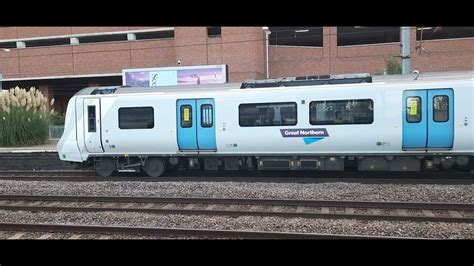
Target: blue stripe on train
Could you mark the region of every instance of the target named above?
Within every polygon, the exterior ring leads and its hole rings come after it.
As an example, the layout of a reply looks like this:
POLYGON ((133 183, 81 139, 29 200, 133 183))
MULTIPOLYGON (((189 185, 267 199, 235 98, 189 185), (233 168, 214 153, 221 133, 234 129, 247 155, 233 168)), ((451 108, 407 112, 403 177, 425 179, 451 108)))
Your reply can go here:
POLYGON ((324 138, 305 137, 307 138, 303 138, 305 144, 310 144, 321 140, 324 138))

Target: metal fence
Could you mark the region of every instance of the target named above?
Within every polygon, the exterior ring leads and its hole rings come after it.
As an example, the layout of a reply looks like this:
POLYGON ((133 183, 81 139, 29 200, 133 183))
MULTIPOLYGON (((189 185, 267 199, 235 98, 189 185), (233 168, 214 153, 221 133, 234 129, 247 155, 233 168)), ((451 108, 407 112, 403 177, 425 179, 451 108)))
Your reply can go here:
POLYGON ((60 139, 64 131, 64 125, 50 125, 49 128, 49 139, 51 140, 55 140, 60 139))

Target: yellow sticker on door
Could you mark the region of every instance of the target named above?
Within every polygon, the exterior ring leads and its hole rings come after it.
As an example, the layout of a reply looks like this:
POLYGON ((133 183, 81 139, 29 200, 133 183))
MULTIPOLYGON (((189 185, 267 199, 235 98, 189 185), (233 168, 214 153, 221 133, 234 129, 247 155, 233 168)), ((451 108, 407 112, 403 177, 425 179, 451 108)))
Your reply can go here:
POLYGON ((188 122, 190 119, 190 112, 189 108, 184 108, 183 118, 184 122, 188 122))
POLYGON ((416 100, 411 100, 409 104, 410 110, 409 114, 415 116, 416 116, 418 112, 417 111, 418 101, 416 100))

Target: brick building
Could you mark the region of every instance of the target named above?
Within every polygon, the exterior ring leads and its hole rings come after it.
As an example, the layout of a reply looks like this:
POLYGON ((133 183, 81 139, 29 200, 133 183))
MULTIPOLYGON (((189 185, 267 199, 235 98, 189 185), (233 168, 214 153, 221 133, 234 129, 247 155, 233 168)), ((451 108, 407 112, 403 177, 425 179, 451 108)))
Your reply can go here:
MULTIPOLYGON (((177 66, 178 59, 182 66, 227 64, 228 68, 228 80, 233 83, 249 79, 263 79, 266 74, 266 32, 260 27, 0 27, 0 72, 3 76, 3 90, 15 86, 26 87, 35 86, 50 98, 56 98, 56 109, 64 111, 68 99, 77 91, 90 85, 122 85, 122 69, 177 66)), ((268 68, 270 78, 290 76, 357 73, 382 74, 386 69, 386 59, 400 60, 400 47, 399 27, 270 27, 268 68)), ((474 70, 474 27, 411 27, 411 68, 425 72, 474 70)))

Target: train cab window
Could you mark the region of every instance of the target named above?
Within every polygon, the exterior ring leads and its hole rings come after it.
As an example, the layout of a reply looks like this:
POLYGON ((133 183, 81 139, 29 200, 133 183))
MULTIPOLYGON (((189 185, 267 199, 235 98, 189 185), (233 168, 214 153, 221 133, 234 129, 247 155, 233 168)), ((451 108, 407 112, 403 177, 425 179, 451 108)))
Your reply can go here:
POLYGON ((433 118, 435 122, 447 122, 449 119, 449 97, 446 95, 440 95, 433 97, 433 118))
POLYGON ((297 125, 297 106, 295 102, 283 102, 281 103, 265 103, 247 104, 243 104, 239 105, 239 125, 242 127, 267 126, 280 126, 297 125))
POLYGON ((421 97, 415 96, 413 97, 407 97, 406 102, 406 121, 409 123, 419 123, 422 119, 421 101, 421 97))
POLYGON ((192 127, 192 106, 190 105, 183 105, 180 107, 181 117, 181 127, 184 128, 188 128, 192 127))
POLYGON ((129 107, 125 108, 119 108, 119 129, 149 129, 154 128, 154 112, 153 107, 129 107))
POLYGON ((211 104, 204 104, 202 105, 201 106, 201 127, 212 127, 213 125, 213 109, 211 104))
POLYGON ((374 105, 372 99, 364 99, 360 100, 345 100, 323 101, 314 101, 310 102, 310 124, 315 125, 329 125, 352 124, 369 124, 373 123, 374 115, 374 105))
POLYGON ((96 106, 88 106, 88 132, 96 132, 96 106))

